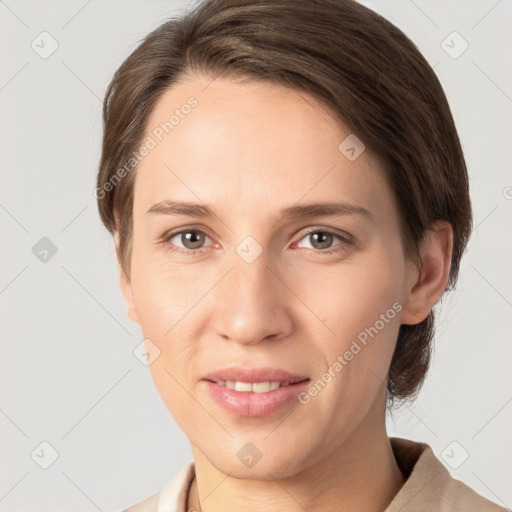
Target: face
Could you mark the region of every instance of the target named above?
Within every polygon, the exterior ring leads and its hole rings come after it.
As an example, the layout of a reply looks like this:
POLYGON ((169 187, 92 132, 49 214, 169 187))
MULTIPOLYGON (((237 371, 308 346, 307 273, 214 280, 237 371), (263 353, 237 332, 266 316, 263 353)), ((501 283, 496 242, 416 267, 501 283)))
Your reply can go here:
MULTIPOLYGON (((368 150, 356 157, 341 143, 351 133, 322 106, 306 94, 264 83, 245 83, 195 76, 173 86, 162 96, 149 118, 145 140, 149 136, 157 143, 139 164, 134 187, 133 242, 130 279, 121 279, 130 317, 140 324, 148 351, 161 350, 149 368, 162 399, 196 451, 204 455, 218 470, 239 478, 293 475, 325 458, 384 421, 385 381, 401 323, 407 323, 407 297, 418 274, 403 254, 396 203, 377 163, 368 150), (212 377, 210 373, 236 367, 249 370, 279 369, 305 381, 260 393, 243 391, 243 386, 233 391, 205 379, 222 380, 222 373, 212 377), (167 134, 161 127, 178 108, 179 120, 167 134), (260 452, 261 458, 251 469, 238 460, 260 452), (311 205, 338 204, 330 212, 323 208, 304 208, 311 205), (197 203, 199 208, 176 208, 177 202, 197 203), (193 108, 182 108, 191 96, 198 102, 193 108)), ((229 374, 235 382, 286 381, 278 374, 229 374)))

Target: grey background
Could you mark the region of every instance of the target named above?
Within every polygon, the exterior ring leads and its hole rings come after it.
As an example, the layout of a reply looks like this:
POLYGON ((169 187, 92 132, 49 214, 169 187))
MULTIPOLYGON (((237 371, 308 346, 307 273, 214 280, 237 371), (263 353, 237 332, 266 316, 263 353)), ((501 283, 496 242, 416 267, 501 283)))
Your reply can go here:
MULTIPOLYGON (((0 305, 2 309, 0 373, 0 510, 5 511, 118 511, 161 489, 191 457, 188 441, 165 408, 152 382, 149 371, 132 353, 142 339, 139 327, 128 319, 119 286, 112 240, 100 224, 93 193, 101 143, 101 100, 112 74, 145 35, 187 4, 182 1, 8 1, 0 2, 0 93, 1 167, 0 210, 1 228, 0 305), (53 39, 59 43, 55 53, 43 59, 32 47, 49 50, 53 39), (46 470, 40 466, 51 462, 53 449, 59 456, 46 470), (58 251, 53 254, 42 237, 47 237, 58 251), (47 248, 46 262, 40 260, 47 248)), ((389 433, 429 443, 454 476, 495 502, 511 508, 512 435, 511 332, 512 285, 510 272, 512 219, 511 133, 512 73, 507 56, 511 47, 512 2, 508 0, 455 1, 383 0, 363 3, 384 15, 412 38, 437 72, 450 102, 469 166, 476 226, 463 264, 458 289, 442 301, 432 370, 418 401, 389 417, 389 433), (470 45, 458 58, 453 58, 465 44, 455 31, 470 45)))

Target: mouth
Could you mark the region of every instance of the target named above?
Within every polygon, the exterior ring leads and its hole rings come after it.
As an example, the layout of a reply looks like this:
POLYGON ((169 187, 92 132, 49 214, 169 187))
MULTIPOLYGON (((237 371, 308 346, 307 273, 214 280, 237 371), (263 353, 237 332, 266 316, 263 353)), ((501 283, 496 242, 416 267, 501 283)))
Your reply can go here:
POLYGON ((213 400, 231 414, 248 417, 258 417, 269 416, 286 407, 291 407, 298 403, 297 397, 306 387, 311 379, 307 376, 289 372, 283 369, 267 367, 263 368, 249 368, 245 366, 228 367, 211 372, 202 378, 202 382, 205 390, 213 400))
POLYGON ((249 382, 226 380, 219 380, 217 381, 205 379, 220 386, 229 389, 241 392, 266 393, 282 387, 287 387, 295 384, 304 382, 310 379, 298 377, 294 379, 285 381, 273 381, 249 382))
POLYGON ((287 387, 310 379, 309 377, 292 373, 283 369, 267 367, 259 368, 251 368, 239 366, 237 367, 228 367, 211 372, 204 377, 203 380, 214 383, 224 388, 241 392, 266 393, 273 391, 281 387, 287 387))

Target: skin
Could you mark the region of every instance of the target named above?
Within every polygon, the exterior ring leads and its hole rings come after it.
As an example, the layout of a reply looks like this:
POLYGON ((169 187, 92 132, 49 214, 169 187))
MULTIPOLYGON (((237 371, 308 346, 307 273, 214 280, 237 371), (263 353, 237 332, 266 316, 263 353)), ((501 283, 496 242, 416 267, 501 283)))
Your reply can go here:
POLYGON ((369 149, 350 162, 337 147, 351 132, 310 95, 271 84, 193 75, 165 91, 149 118, 146 136, 193 95, 199 103, 138 165, 134 193, 133 247, 130 276, 119 275, 129 317, 140 325, 143 335, 159 347, 161 354, 149 367, 163 401, 191 443, 197 475, 189 494, 189 507, 209 512, 260 510, 302 511, 383 510, 404 483, 385 430, 385 384, 400 325, 422 322, 443 292, 448 278, 453 237, 450 225, 439 221, 424 239, 419 267, 406 258, 400 241, 399 222, 395 199, 369 149), (201 381, 207 372, 226 366, 276 367, 310 377, 314 383, 348 349, 357 335, 376 322, 395 302, 403 307, 306 406, 295 401, 270 416, 254 418, 238 416, 221 408, 204 390, 201 381), (280 209, 291 205, 340 200, 367 209, 372 218, 359 214, 290 219, 279 216, 280 209), (210 204, 216 215, 207 218, 147 213, 152 206, 167 199, 210 204), (262 254, 249 265, 235 250, 246 236, 252 236, 262 248, 262 254), (263 454, 260 460, 250 468, 241 463, 236 453, 249 441, 263 454), (334 236, 323 245, 311 235, 317 230, 351 235, 352 244, 334 236), (205 239, 194 246, 182 235, 164 238, 164 234, 189 228, 205 239))

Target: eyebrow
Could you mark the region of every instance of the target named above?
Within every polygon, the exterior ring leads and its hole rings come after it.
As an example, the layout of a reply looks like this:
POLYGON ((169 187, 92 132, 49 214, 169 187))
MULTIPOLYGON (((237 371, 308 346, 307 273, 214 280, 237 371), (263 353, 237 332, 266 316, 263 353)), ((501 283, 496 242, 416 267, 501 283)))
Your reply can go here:
MULTIPOLYGON (((372 221, 373 219, 371 213, 364 207, 344 202, 324 202, 322 203, 313 203, 302 205, 293 205, 282 209, 279 214, 281 218, 292 218, 292 219, 322 216, 329 216, 352 215, 356 214, 361 215, 372 221)), ((165 200, 152 206, 146 213, 173 215, 181 215, 193 217, 203 217, 216 216, 213 208, 205 204, 171 200, 165 200)))

